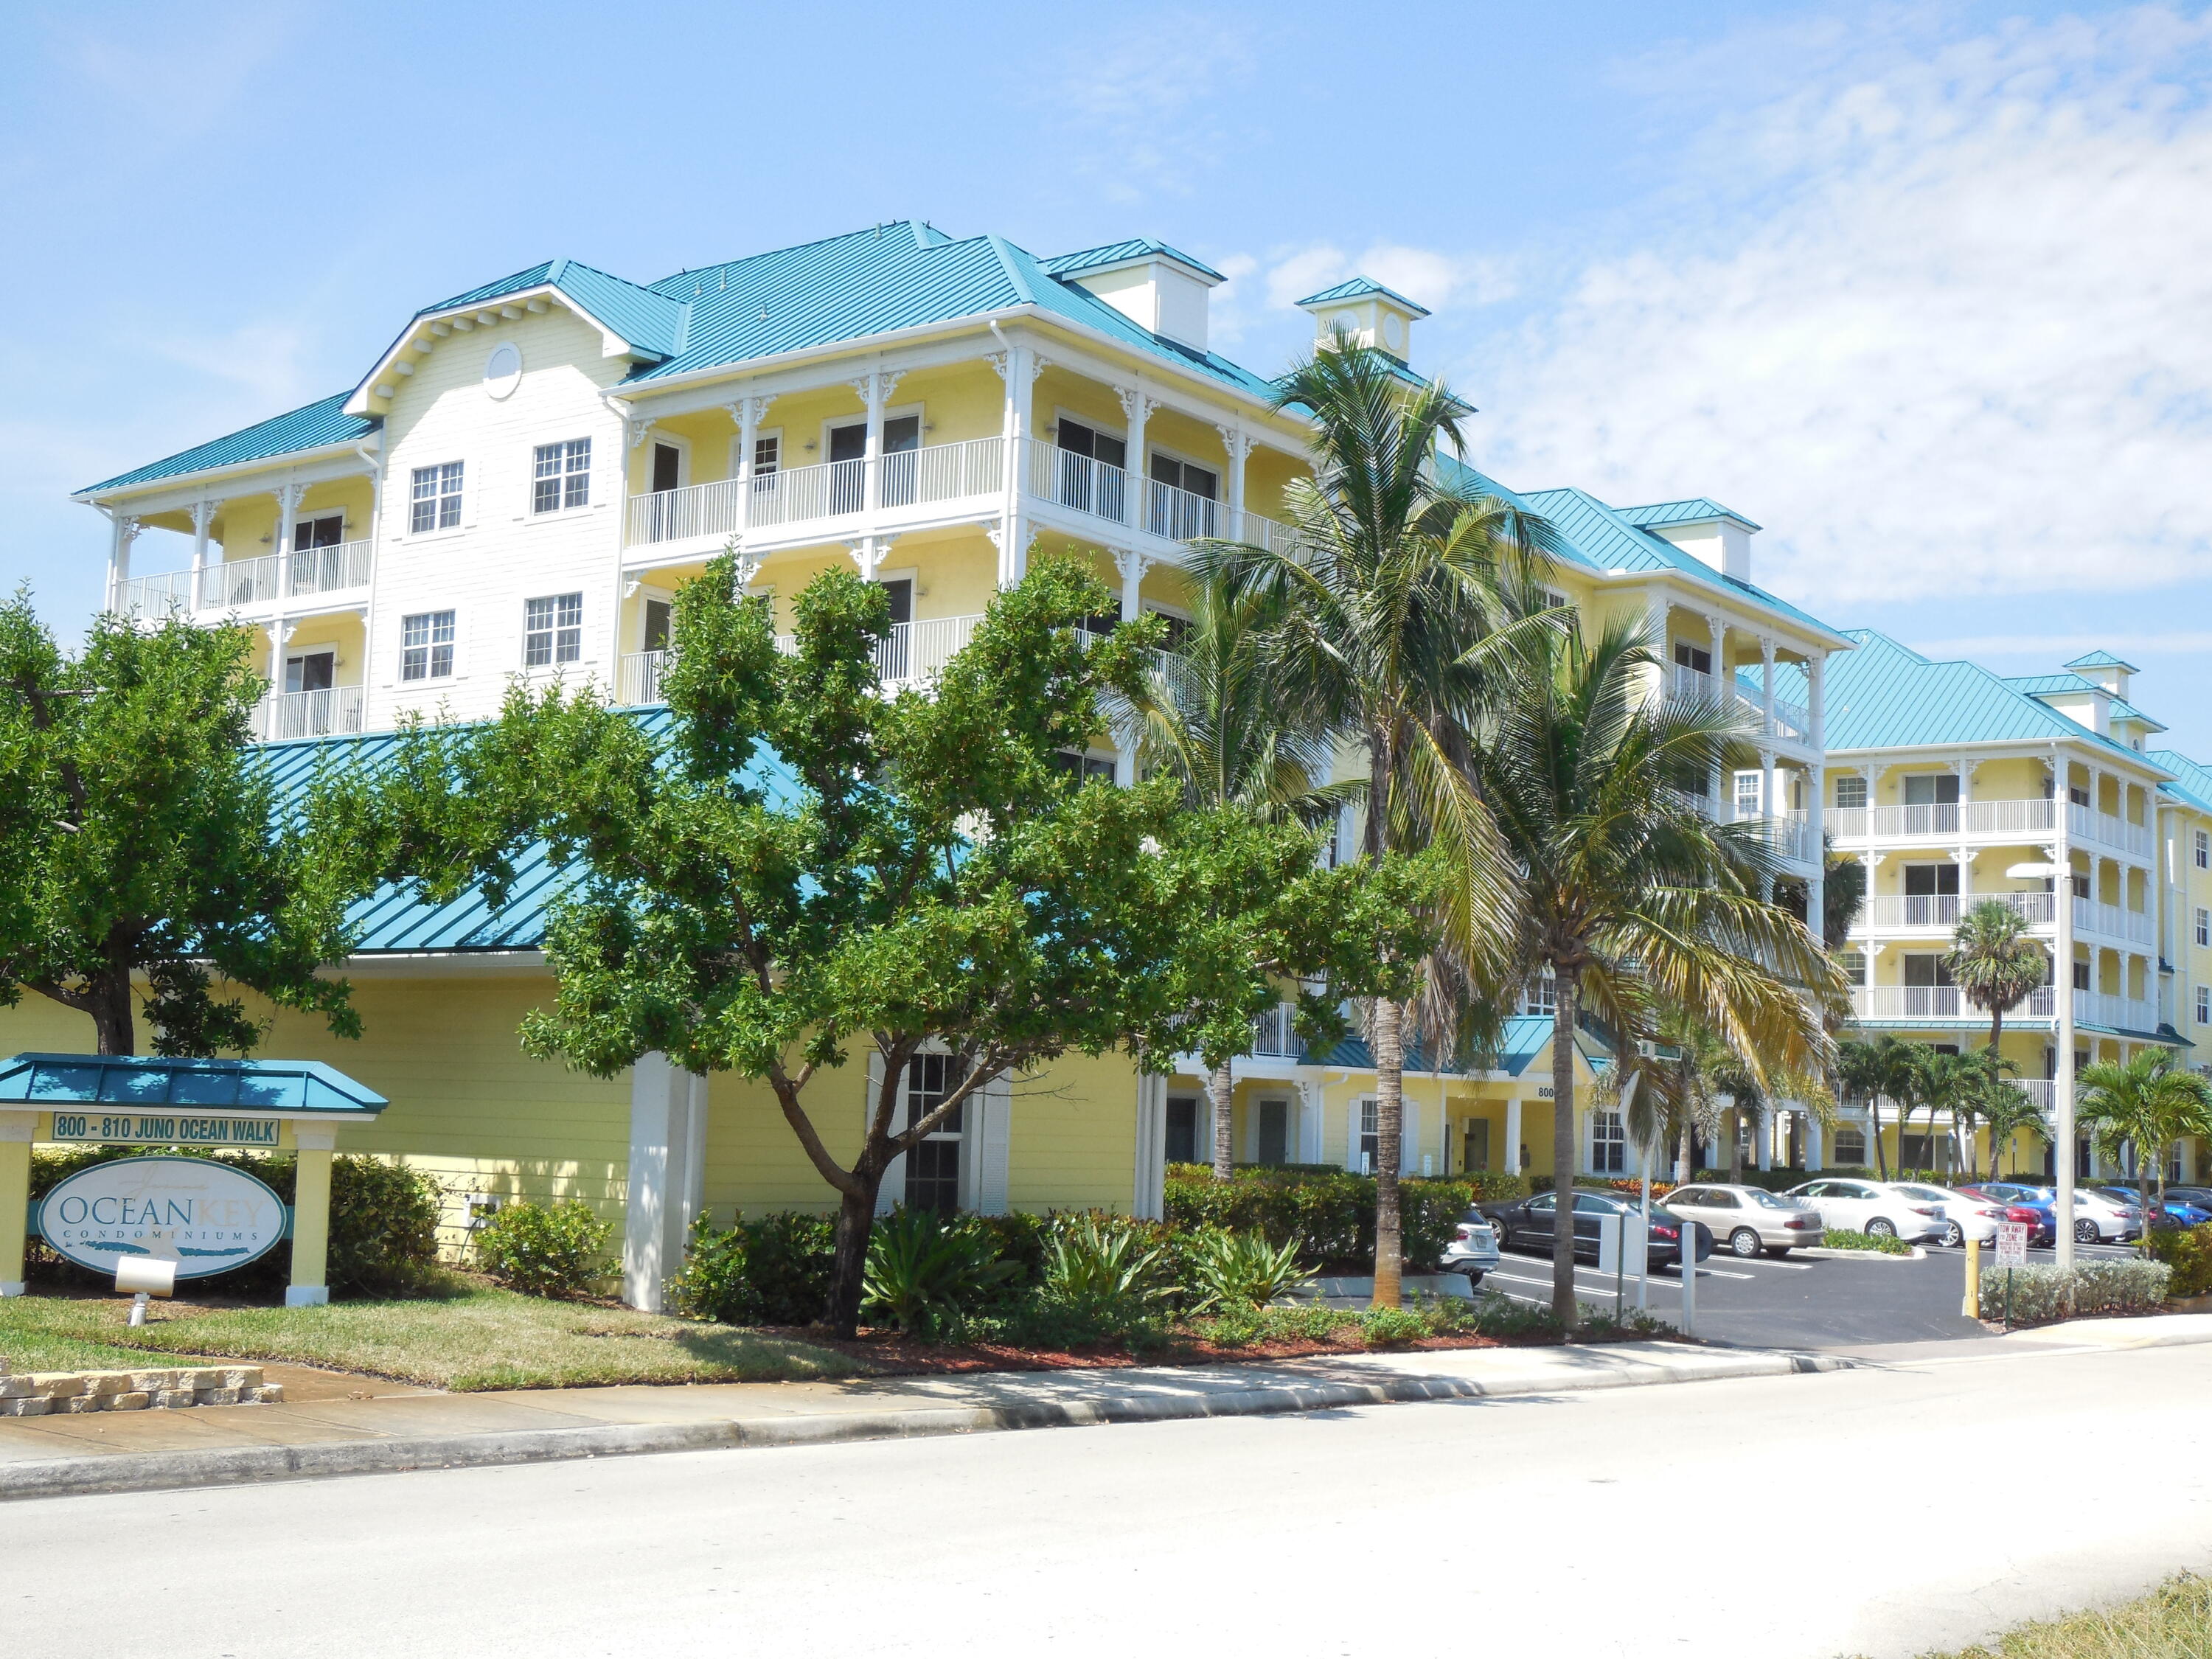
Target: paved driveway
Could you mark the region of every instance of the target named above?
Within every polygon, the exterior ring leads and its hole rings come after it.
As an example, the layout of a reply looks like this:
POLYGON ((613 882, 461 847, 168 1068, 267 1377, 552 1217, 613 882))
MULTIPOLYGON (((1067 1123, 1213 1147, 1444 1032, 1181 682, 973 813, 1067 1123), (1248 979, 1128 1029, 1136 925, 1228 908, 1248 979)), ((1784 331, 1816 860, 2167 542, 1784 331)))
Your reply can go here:
MULTIPOLYGON (((1964 1289, 1964 1252, 1930 1248, 1926 1259, 1742 1261, 1720 1253, 1698 1266, 1696 1334, 1707 1340, 1745 1345, 1832 1349, 1982 1337, 1985 1330, 1960 1312, 1964 1289)), ((1549 1303, 1549 1258, 1510 1252, 1485 1285, 1520 1300, 1549 1303)), ((1652 1275, 1645 1298, 1650 1313, 1678 1323, 1682 1290, 1677 1272, 1664 1268, 1652 1275)), ((1615 1295, 1615 1279, 1578 1266, 1576 1280, 1583 1300, 1610 1309, 1615 1295)), ((2077 1247, 2080 1257, 2132 1255, 2127 1246, 2077 1247)), ((1629 1307, 1638 1303, 1632 1278, 1622 1288, 1629 1307)), ((2030 1258, 2049 1262, 2052 1253, 2038 1250, 2030 1258)))

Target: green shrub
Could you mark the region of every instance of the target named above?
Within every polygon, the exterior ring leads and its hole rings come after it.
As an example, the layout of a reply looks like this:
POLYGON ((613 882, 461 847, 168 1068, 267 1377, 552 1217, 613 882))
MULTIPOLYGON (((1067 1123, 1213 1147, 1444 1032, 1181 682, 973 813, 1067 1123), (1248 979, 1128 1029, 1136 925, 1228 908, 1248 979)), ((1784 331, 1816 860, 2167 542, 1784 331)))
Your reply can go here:
POLYGON ((569 1199, 546 1206, 526 1200, 511 1200, 502 1205, 476 1232, 473 1247, 479 1267, 502 1286, 527 1294, 549 1297, 573 1297, 585 1292, 605 1273, 612 1224, 581 1200, 569 1199))
MULTIPOLYGON (((1372 1264, 1375 1206, 1375 1179, 1332 1168, 1243 1168, 1227 1182, 1215 1182, 1205 1165, 1170 1165, 1165 1187, 1165 1217, 1172 1226, 1212 1226, 1233 1231, 1260 1233, 1279 1247, 1295 1238, 1303 1241, 1303 1259, 1310 1266, 1372 1264)), ((1401 1182, 1403 1253, 1406 1266, 1417 1270, 1435 1267, 1465 1211, 1477 1200, 1477 1188, 1466 1179, 1408 1178, 1401 1182)), ((1515 1196, 1525 1176, 1492 1178, 1516 1183, 1515 1196)))
POLYGON ((1156 1297, 1164 1290, 1158 1282, 1164 1255, 1160 1247, 1147 1242, 1143 1231, 1134 1224, 1092 1215, 1066 1218, 1051 1232, 1045 1254, 1042 1282, 1046 1291, 1066 1301, 1079 1303, 1156 1297))
POLYGON ((2014 1325, 2036 1324, 2072 1316, 2144 1312, 2155 1308, 2166 1299, 2172 1271, 2162 1262, 2137 1260, 2113 1259, 2079 1262, 2069 1271, 2053 1265, 2036 1265, 2014 1269, 1984 1267, 1981 1276, 1980 1299, 1984 1314, 2002 1314, 2014 1325))
MULTIPOLYGON (((1785 1169, 1763 1170, 1747 1166, 1732 1182, 1776 1192, 1787 1191, 1812 1180, 1831 1176, 1872 1181, 1884 1178, 1870 1169, 1832 1165, 1817 1172, 1785 1169)), ((1726 1167, 1695 1170, 1692 1180, 1695 1184, 1730 1183, 1732 1179, 1726 1167)), ((1957 1174, 1948 1179, 1964 1182, 1971 1177, 1957 1174)), ((1887 1179, 1905 1179, 1903 1176, 1893 1175, 1887 1179)))
POLYGON ((1864 1251, 1898 1255, 1911 1255, 1913 1247, 1902 1239, 1893 1237, 1879 1236, 1849 1229, 1826 1229, 1822 1236, 1821 1247, 1832 1249, 1864 1251))
POLYGON ((991 1231, 967 1216, 946 1220, 934 1212, 899 1209, 875 1227, 868 1252, 863 1290, 862 1307, 887 1316, 899 1328, 927 1340, 937 1336, 952 1317, 976 1308, 994 1290, 1019 1276, 1019 1264, 1002 1260, 991 1231))
POLYGON ((1256 1232, 1234 1233, 1221 1230, 1206 1230, 1197 1238, 1188 1259, 1190 1278, 1182 1286, 1188 1305, 1200 1310, 1211 1307, 1265 1306, 1309 1281, 1312 1275, 1300 1265, 1301 1243, 1295 1237, 1278 1245, 1256 1232))
POLYGON ((2150 1257, 2172 1269, 2167 1295, 2173 1299, 2212 1294, 2212 1223, 2192 1228, 2154 1230, 2144 1246, 2150 1257))
POLYGON ((819 1321, 826 1309, 835 1255, 835 1222, 824 1216, 784 1212, 734 1223, 726 1230, 715 1228, 708 1216, 702 1215, 692 1226, 683 1269, 668 1284, 672 1307, 684 1316, 744 1326, 802 1326, 819 1321))
MULTIPOLYGON (((441 1186, 428 1174, 370 1156, 346 1154, 333 1158, 325 1279, 334 1297, 389 1297, 417 1291, 437 1279, 441 1186)), ((144 1155, 203 1157, 231 1164, 268 1184, 289 1206, 297 1192, 295 1156, 198 1148, 88 1146, 35 1151, 32 1158, 30 1195, 36 1200, 71 1174, 99 1164, 144 1155)), ((201 1282, 226 1295, 280 1293, 289 1279, 289 1247, 281 1244, 255 1261, 201 1282)), ((110 1283, 39 1246, 32 1251, 32 1261, 63 1278, 94 1285, 110 1283)))

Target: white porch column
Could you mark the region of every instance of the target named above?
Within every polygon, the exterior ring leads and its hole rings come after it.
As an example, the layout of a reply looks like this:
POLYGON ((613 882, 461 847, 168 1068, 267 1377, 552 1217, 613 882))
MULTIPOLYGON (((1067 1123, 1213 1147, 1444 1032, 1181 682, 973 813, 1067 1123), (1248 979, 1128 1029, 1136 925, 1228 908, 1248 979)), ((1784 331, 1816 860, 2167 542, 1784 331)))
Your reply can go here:
POLYGON ((1115 389, 1127 421, 1123 521, 1136 528, 1150 529, 1148 471, 1146 457, 1146 431, 1150 413, 1159 407, 1159 401, 1146 395, 1140 387, 1115 389))
POLYGON ((1509 1173, 1521 1173, 1523 1168, 1521 1156, 1522 1142, 1522 1103, 1517 1095, 1509 1098, 1506 1103, 1505 1130, 1504 1169, 1509 1173))
POLYGON ((1031 404, 1034 381, 1045 365, 1032 347, 1011 344, 1006 351, 990 354, 988 360, 1004 381, 1002 429, 1006 448, 1005 495, 1000 526, 989 532, 998 550, 998 585, 1005 588, 1018 583, 1025 569, 1030 529, 1024 505, 1030 476, 1027 451, 1033 420, 1031 404))
MULTIPOLYGON (((1762 747, 1759 753, 1760 777, 1759 811, 1769 827, 1769 834, 1779 834, 1786 819, 1779 810, 1776 796, 1777 776, 1775 751, 1770 747, 1762 747)), ((1772 878, 1764 877, 1761 883, 1762 897, 1771 901, 1772 895, 1772 878)))
POLYGON ((1139 1072, 1137 1081, 1134 1173, 1132 1215, 1139 1219, 1158 1220, 1164 1218, 1164 1145, 1165 1103, 1168 1079, 1139 1072))
POLYGON ((1826 792, 1824 698, 1825 653, 1814 652, 1808 655, 1806 665, 1808 691, 1809 744, 1816 757, 1807 768, 1807 825, 1814 854, 1812 871, 1808 884, 1808 915, 1810 929, 1817 939, 1824 937, 1826 847, 1825 829, 1825 799, 1826 792))
POLYGON ((866 417, 864 453, 863 510, 873 514, 882 502, 883 441, 885 407, 902 374, 899 372, 876 370, 850 383, 863 399, 866 417))
POLYGON ((633 1306, 656 1313, 663 1309, 665 1281, 680 1269, 689 1227, 702 1208, 708 1079, 682 1070, 658 1052, 642 1056, 633 1067, 630 1135, 623 1237, 623 1300, 633 1306))
POLYGON ((131 547, 141 530, 140 520, 134 516, 116 513, 111 515, 111 557, 108 588, 107 608, 112 610, 120 608, 124 587, 130 579, 131 547))
POLYGON ((1246 503, 1246 461, 1256 441, 1253 435, 1232 426, 1217 425, 1217 430, 1221 434, 1228 459, 1227 501, 1228 521, 1220 533, 1231 539, 1248 539, 1244 526, 1246 503))
POLYGON ((750 526, 750 512, 756 466, 756 451, 760 424, 775 399, 770 396, 746 396, 724 407, 738 428, 738 453, 736 477, 738 481, 738 525, 741 537, 750 526))
POLYGON ((1818 1118, 1808 1110, 1802 1116, 1805 1154, 1805 1168, 1808 1173, 1817 1173, 1825 1167, 1825 1133, 1818 1118))
POLYGON ((1773 1167, 1774 1136, 1778 1115, 1771 1103, 1762 1101, 1757 1111, 1757 1168, 1763 1171, 1771 1171, 1773 1167))
MULTIPOLYGON (((1725 623, 1717 613, 1704 613, 1713 690, 1723 709, 1729 706, 1730 684, 1726 661, 1725 623)), ((1722 798, 1726 777, 1723 769, 1717 763, 1709 772, 1708 795, 1717 822, 1729 822, 1730 809, 1722 798)))
MULTIPOLYGON (((1141 611, 1140 590, 1142 580, 1151 561, 1145 554, 1131 549, 1115 552, 1115 563, 1121 579, 1119 616, 1122 623, 1136 620, 1141 611)), ((1116 732, 1115 781, 1125 788, 1135 782, 1135 726, 1133 720, 1116 732)))
POLYGON ((274 541, 275 550, 279 559, 278 579, 280 594, 289 594, 289 557, 293 550, 296 514, 307 489, 305 483, 288 481, 273 491, 277 505, 278 516, 274 541))
POLYGON ((199 604, 202 574, 207 563, 212 520, 221 504, 215 501, 204 499, 194 503, 191 509, 194 538, 191 569, 193 573, 191 605, 196 608, 199 604))

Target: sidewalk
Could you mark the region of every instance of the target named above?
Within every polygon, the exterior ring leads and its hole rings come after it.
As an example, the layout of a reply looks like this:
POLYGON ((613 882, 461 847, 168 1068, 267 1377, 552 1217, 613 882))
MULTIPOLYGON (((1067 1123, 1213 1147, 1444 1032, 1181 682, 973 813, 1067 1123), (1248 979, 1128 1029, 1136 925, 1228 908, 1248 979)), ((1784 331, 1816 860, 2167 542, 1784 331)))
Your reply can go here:
POLYGON ((1236 1364, 897 1377, 787 1383, 596 1388, 450 1395, 277 1365, 264 1369, 288 1391, 285 1404, 0 1420, 0 1500, 719 1448, 762 1447, 1318 1410, 1412 1401, 1551 1395, 1562 1392, 1841 1370, 1850 1361, 1781 1352, 1718 1351, 1652 1342, 1565 1348, 1498 1348, 1321 1358, 1236 1364))

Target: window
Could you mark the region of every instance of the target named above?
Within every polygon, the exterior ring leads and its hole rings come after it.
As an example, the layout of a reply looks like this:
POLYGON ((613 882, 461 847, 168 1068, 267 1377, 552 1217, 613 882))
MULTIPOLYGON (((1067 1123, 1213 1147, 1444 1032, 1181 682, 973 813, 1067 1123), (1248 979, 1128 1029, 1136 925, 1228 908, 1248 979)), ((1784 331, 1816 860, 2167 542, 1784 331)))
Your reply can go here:
POLYGON ((1905 799, 1906 805, 1956 805, 1960 799, 1960 778, 1956 773, 1909 775, 1904 781, 1905 799))
POLYGON ((329 648, 287 656, 285 666, 284 691, 289 694, 326 690, 333 686, 334 652, 329 648))
POLYGON ((412 470, 410 527, 411 533, 422 533, 456 527, 461 523, 464 464, 458 461, 412 470))
POLYGON ((1868 783, 1864 775, 1838 775, 1835 781, 1835 805, 1841 810, 1863 809, 1868 805, 1868 783))
POLYGON ((295 551, 338 545, 342 542, 344 520, 343 512, 299 520, 295 523, 292 544, 295 551))
POLYGON ((664 652, 669 648, 672 611, 671 602, 648 599, 645 603, 641 649, 647 653, 664 652))
POLYGON ((1917 953, 1905 955, 1903 958, 1904 982, 1909 987, 1936 988, 1950 986, 1953 982, 1947 957, 1943 955, 1917 953))
POLYGON ((1736 817, 1740 820, 1758 817, 1760 813, 1761 773, 1755 771, 1741 771, 1735 774, 1734 801, 1736 817))
POLYGON ((2072 964, 2073 988, 2078 992, 2087 992, 2092 989, 2091 978, 2091 963, 2078 960, 2072 964))
POLYGON ((1485 1171, 1490 1170, 1490 1122, 1485 1119, 1473 1119, 1465 1123, 1462 1133, 1462 1170, 1468 1172, 1485 1171))
POLYGON ((1520 1010, 1522 1014, 1550 1016, 1556 1012, 1556 977, 1553 971, 1546 969, 1530 980, 1524 988, 1520 1010))
POLYGON ((1112 759, 1066 750, 1056 750, 1050 759, 1055 767, 1079 782, 1111 782, 1115 778, 1115 764, 1112 759))
POLYGON ((1867 1157, 1866 1134, 1863 1128, 1854 1127, 1842 1127, 1836 1131, 1833 1154, 1837 1162, 1848 1166, 1863 1165, 1867 1157))
POLYGON ((1603 1174, 1618 1174, 1624 1171, 1626 1139, 1622 1115, 1617 1111, 1595 1110, 1592 1114, 1591 1167, 1594 1172, 1603 1174))
POLYGON ((582 594, 579 592, 529 599, 526 603, 525 667, 536 667, 573 662, 580 659, 582 617, 582 594))
MULTIPOLYGON (((908 1208, 948 1212, 958 1208, 960 1154, 965 1103, 953 1110, 939 1127, 907 1152, 903 1201, 908 1208)), ((906 1094, 906 1124, 908 1127, 940 1105, 963 1080, 955 1056, 926 1054, 916 1057, 908 1065, 906 1094)))
POLYGON ((1379 1103, 1368 1098, 1358 1103, 1358 1130, 1356 1150, 1358 1170, 1370 1175, 1376 1170, 1379 1150, 1379 1103))
POLYGON ((1195 1164, 1200 1161, 1198 1152, 1198 1100, 1194 1097, 1170 1097, 1166 1104, 1164 1160, 1168 1163, 1195 1164))
POLYGON ((1180 540, 1220 534, 1218 514, 1219 483, 1218 473, 1170 456, 1156 453, 1151 457, 1151 477, 1158 488, 1152 492, 1149 527, 1157 534, 1180 540))
POLYGON ((1854 986, 1865 986, 1868 982, 1868 957, 1863 951, 1846 951, 1838 954, 1837 963, 1848 981, 1854 986))
MULTIPOLYGON (((588 506, 591 453, 591 439, 583 438, 535 447, 532 511, 539 514, 588 506)), ((655 489, 659 490, 661 455, 676 453, 664 446, 655 450, 655 489)))
MULTIPOLYGON (((753 471, 756 481, 775 475, 781 470, 781 433, 757 435, 754 443, 753 471)), ((756 488, 764 488, 757 483, 756 488)))
POLYGON ((1678 641, 1674 645, 1674 660, 1678 666, 1687 668, 1702 674, 1711 675, 1711 659, 1710 651, 1678 641))
POLYGON ((2212 910, 2201 907, 2195 909, 2195 923, 2194 927, 2195 942, 2199 946, 2212 946, 2212 910))
POLYGON ((451 610, 403 617, 402 623, 401 678, 404 682, 449 677, 453 674, 456 613, 451 610))
POLYGON ((2200 829, 2194 833, 2194 860, 2197 867, 2203 869, 2212 869, 2212 833, 2200 829))
POLYGON ((2200 985, 2194 988, 2194 1022, 2201 1025, 2212 1024, 2212 986, 2200 985))

